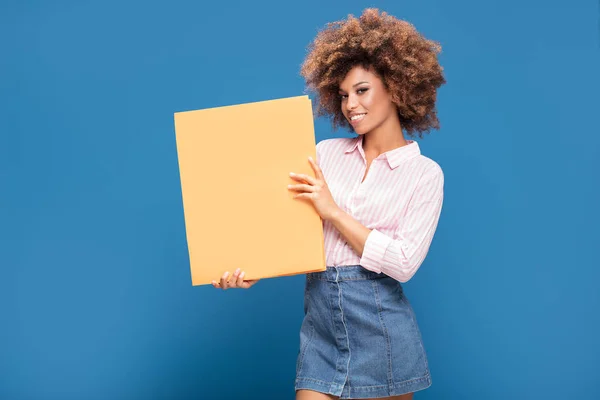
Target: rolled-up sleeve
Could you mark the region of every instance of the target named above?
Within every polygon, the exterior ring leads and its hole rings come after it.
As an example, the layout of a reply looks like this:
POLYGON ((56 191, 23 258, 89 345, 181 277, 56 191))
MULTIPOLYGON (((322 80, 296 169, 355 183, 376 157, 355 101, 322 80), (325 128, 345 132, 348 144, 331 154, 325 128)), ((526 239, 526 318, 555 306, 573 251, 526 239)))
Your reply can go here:
POLYGON ((376 273, 383 273, 401 282, 406 282, 412 278, 423 262, 428 252, 436 230, 441 212, 443 201, 444 176, 440 167, 435 163, 422 177, 409 203, 406 213, 392 238, 376 229, 372 230, 366 240, 361 258, 361 266, 376 273))

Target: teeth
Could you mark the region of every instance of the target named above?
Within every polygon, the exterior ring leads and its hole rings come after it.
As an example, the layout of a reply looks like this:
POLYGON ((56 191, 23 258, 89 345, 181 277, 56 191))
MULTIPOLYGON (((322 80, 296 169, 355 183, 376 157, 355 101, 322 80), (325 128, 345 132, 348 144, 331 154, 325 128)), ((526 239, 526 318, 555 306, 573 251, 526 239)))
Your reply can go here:
POLYGON ((365 114, 358 114, 351 117, 351 119, 352 121, 357 120, 362 118, 365 114))

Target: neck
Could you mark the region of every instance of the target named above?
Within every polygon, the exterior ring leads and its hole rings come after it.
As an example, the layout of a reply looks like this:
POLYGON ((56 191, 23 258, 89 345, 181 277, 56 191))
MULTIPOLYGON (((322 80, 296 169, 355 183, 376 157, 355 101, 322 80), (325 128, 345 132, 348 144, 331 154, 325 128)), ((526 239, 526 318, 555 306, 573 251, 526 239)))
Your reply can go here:
POLYGON ((364 134, 363 143, 363 149, 366 153, 371 154, 375 157, 381 154, 394 149, 407 145, 407 142, 404 137, 400 123, 396 114, 389 118, 380 125, 374 129, 364 134))

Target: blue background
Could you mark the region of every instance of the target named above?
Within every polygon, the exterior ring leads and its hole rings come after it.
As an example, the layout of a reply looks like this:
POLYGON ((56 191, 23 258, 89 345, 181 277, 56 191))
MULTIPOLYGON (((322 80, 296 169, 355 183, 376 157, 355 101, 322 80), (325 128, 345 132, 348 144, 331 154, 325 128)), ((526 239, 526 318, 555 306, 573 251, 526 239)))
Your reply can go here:
MULTIPOLYGON (((600 131, 598 124, 600 77, 599 7, 597 1, 459 1, 303 2, 95 1, 1 1, 0 12, 0 399, 293 399, 293 380, 302 310, 303 276, 264 280, 249 291, 191 287, 173 123, 174 112, 304 94, 299 68, 310 40, 326 24, 373 5, 412 22, 426 36, 440 42, 447 83, 440 91, 438 109, 443 128, 420 141, 423 152, 441 165, 446 175, 446 197, 442 217, 429 255, 418 274, 404 286, 418 315, 435 384, 416 399, 600 399, 600 268, 598 253, 600 217, 600 131)), ((348 134, 332 131, 327 120, 316 120, 317 140, 348 134)))

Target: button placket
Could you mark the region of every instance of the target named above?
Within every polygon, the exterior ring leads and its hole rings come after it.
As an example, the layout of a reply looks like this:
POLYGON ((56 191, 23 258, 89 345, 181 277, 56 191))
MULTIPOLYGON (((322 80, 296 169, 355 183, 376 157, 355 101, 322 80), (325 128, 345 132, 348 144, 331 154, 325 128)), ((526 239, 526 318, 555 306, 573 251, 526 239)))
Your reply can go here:
POLYGON ((372 176, 376 171, 376 167, 378 158, 372 160, 371 164, 367 173, 366 172, 366 177, 364 176, 366 169, 366 163, 365 166, 365 171, 362 172, 361 179, 358 184, 353 191, 351 201, 351 207, 353 214, 355 211, 355 207, 356 198, 360 195, 362 196, 367 189, 370 181, 373 179, 372 176), (366 179, 362 180, 363 176, 366 179))

